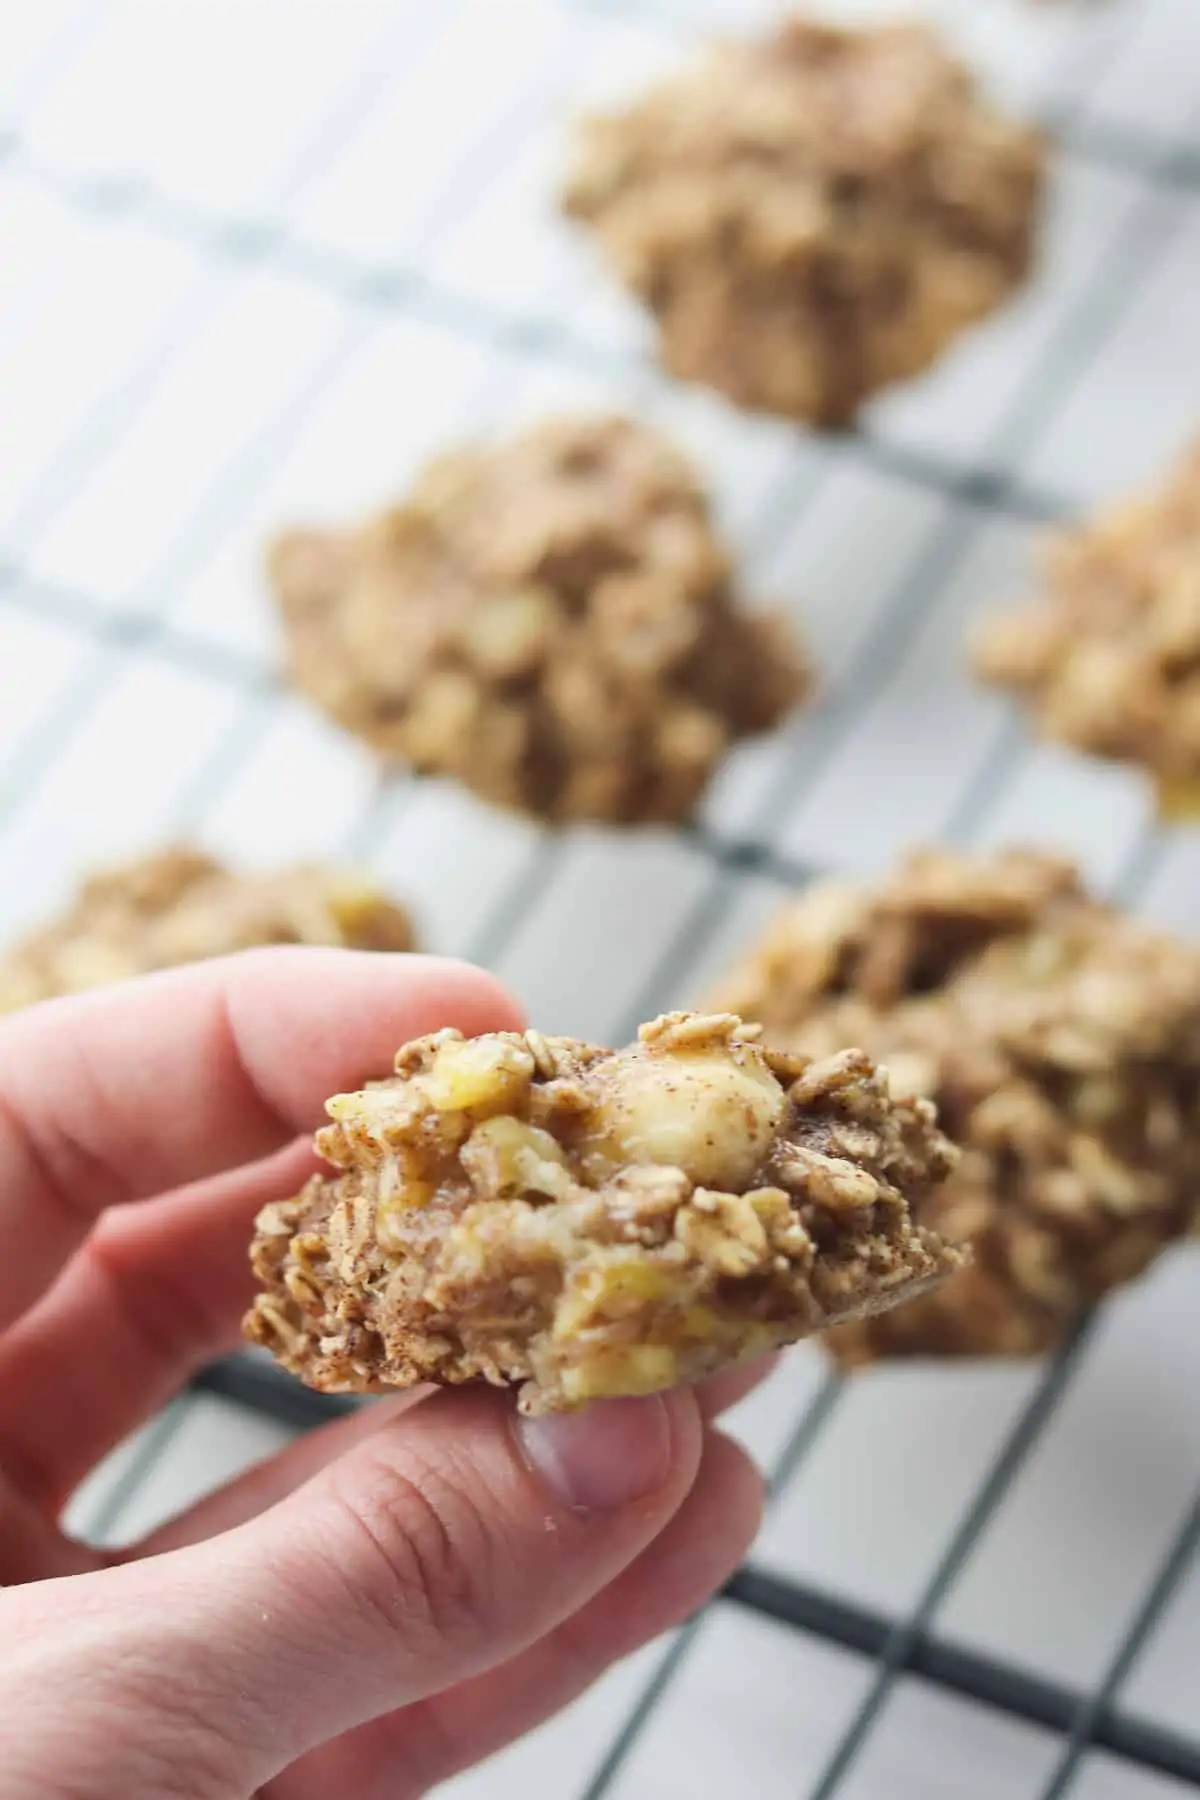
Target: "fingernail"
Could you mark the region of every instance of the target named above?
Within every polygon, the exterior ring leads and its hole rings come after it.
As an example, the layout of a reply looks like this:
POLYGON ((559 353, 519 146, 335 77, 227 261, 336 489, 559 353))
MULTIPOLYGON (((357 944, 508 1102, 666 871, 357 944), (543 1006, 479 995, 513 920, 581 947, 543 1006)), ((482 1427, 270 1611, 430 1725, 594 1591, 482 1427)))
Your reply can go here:
POLYGON ((659 1488, 668 1477, 672 1440, 668 1405, 661 1394, 645 1397, 605 1400, 577 1412, 518 1419, 519 1438, 527 1461, 558 1500, 576 1511, 600 1511, 616 1509, 659 1488))

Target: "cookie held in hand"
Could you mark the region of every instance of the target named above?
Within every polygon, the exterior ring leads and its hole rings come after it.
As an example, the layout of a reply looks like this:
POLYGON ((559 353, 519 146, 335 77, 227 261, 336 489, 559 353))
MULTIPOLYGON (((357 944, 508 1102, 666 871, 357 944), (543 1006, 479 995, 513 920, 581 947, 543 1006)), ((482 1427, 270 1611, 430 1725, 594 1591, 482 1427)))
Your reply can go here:
POLYGON ((260 1214, 251 1259, 264 1289, 245 1322, 248 1335, 314 1388, 361 1392, 476 1379, 518 1387, 524 1412, 569 1409, 600 1397, 646 1393, 685 1383, 842 1321, 890 1308, 937 1283, 963 1260, 913 1217, 955 1163, 928 1101, 891 1101, 885 1073, 854 1049, 820 1060, 765 1050, 736 1016, 672 1014, 642 1027, 637 1045, 617 1052, 531 1031, 466 1039, 448 1030, 401 1049, 394 1077, 327 1103, 332 1120, 316 1143, 337 1173, 314 1176, 298 1197, 260 1214))

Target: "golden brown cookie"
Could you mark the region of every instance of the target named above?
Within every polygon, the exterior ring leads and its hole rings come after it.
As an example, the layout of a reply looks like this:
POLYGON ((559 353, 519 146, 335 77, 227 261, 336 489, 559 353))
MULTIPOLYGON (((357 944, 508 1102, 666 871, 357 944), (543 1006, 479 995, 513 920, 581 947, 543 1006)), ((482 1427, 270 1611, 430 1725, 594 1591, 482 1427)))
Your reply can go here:
POLYGON ((703 60, 622 111, 585 120, 564 198, 566 211, 590 226, 616 270, 659 320, 663 361, 674 375, 718 388, 739 405, 827 425, 844 425, 876 390, 926 369, 964 328, 988 315, 1024 281, 1030 267, 1044 174, 1044 150, 1037 134, 992 110, 971 76, 925 28, 902 25, 848 32, 795 17, 761 40, 718 44, 703 60))
POLYGON ((1053 535, 1045 549, 1045 598, 1002 614, 986 624, 976 641, 974 659, 980 677, 1019 694, 1042 734, 1099 756, 1139 765, 1155 779, 1164 814, 1200 814, 1200 444, 1189 451, 1158 490, 1106 508, 1082 527, 1053 535))
POLYGON ((858 1043, 887 1067, 892 1094, 928 1096, 963 1156, 948 1181, 925 1199, 919 1218, 954 1242, 972 1244, 974 1260, 942 1288, 893 1315, 843 1327, 830 1342, 844 1364, 897 1355, 1028 1354, 1055 1346, 1087 1305, 1146 1268, 1164 1246, 1188 1231, 1200 1189, 1200 954, 1089 898, 1069 865, 1030 852, 974 857, 939 850, 913 854, 880 882, 819 884, 793 901, 713 998, 763 1023, 773 1042, 820 1055, 838 1043, 858 1043))
POLYGON ((328 1103, 333 1123, 318 1134, 317 1147, 339 1173, 315 1177, 296 1199, 261 1213, 251 1259, 265 1290, 246 1321, 247 1334, 315 1388, 347 1392, 481 1379, 519 1387, 522 1410, 566 1409, 603 1396, 646 1393, 691 1380, 843 1320, 896 1306, 958 1266, 961 1256, 911 1220, 952 1166, 953 1153, 925 1100, 893 1102, 868 1058, 852 1050, 820 1061, 763 1050, 736 1017, 672 1014, 642 1028, 637 1045, 619 1053, 530 1031, 466 1039, 449 1030, 401 1049, 393 1078, 328 1103))
POLYGON ((264 874, 232 872, 204 853, 182 847, 164 850, 90 877, 60 917, 23 938, 0 957, 0 1013, 62 994, 261 945, 304 944, 401 951, 413 948, 413 932, 406 914, 359 874, 307 865, 264 874))
POLYGON ((686 817, 731 742, 771 727, 809 688, 808 665, 780 618, 741 609, 704 495, 689 464, 656 433, 617 417, 545 422, 500 447, 447 454, 428 466, 404 504, 355 530, 294 530, 276 542, 269 560, 296 683, 340 723, 389 758, 404 759, 419 771, 456 777, 483 798, 552 820, 671 821, 686 817))

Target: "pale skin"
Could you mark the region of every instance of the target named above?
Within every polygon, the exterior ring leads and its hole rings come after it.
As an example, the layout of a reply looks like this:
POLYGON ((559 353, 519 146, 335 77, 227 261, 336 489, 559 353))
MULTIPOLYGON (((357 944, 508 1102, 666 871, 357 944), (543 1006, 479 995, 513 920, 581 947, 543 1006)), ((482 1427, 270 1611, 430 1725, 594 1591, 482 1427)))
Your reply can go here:
POLYGON ((294 1190, 314 1164, 308 1141, 326 1097, 387 1070, 400 1042, 449 1024, 468 1033, 520 1027, 518 1006, 491 978, 457 963, 319 950, 259 951, 28 1010, 0 1022, 0 1757, 6 1800, 327 1800, 409 1800, 528 1730, 584 1690, 608 1665, 689 1614, 736 1567, 760 1520, 762 1481, 744 1454, 714 1423, 762 1371, 734 1371, 702 1389, 603 1404, 562 1420, 518 1421, 510 1396, 492 1391, 403 1395, 307 1436, 132 1547, 111 1553, 66 1538, 56 1522, 66 1500, 91 1468, 214 1355, 233 1346, 252 1287, 245 1252, 256 1209, 294 1190))

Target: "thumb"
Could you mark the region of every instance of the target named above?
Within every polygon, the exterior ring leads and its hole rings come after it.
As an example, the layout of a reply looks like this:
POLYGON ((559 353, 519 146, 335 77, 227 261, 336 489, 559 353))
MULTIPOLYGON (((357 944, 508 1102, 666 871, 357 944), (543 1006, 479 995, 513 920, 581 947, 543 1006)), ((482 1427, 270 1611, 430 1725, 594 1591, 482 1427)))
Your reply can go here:
POLYGON ((41 1790, 161 1800, 164 1772, 186 1759, 197 1800, 250 1792, 319 1742, 500 1664, 547 1633, 604 1587, 657 1536, 686 1497, 698 1468, 703 1436, 698 1404, 690 1391, 600 1403, 582 1414, 519 1420, 504 1395, 466 1391, 437 1396, 391 1422, 267 1513, 208 1543, 71 1581, 44 1583, 6 1597, 31 1615, 4 1632, 14 1652, 0 1651, 0 1695, 11 1718, 21 1718, 41 1790))

